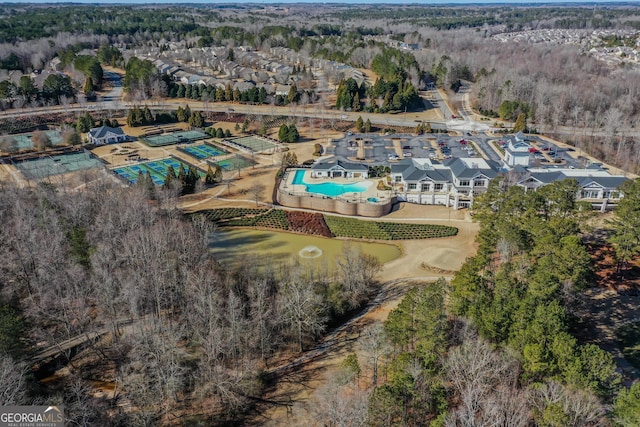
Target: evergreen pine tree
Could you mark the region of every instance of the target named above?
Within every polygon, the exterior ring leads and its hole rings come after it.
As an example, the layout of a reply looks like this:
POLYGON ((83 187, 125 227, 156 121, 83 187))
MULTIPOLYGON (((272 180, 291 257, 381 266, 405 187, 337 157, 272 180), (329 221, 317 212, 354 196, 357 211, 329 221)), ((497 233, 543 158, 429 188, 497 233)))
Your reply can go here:
POLYGON ((293 123, 289 128, 287 141, 291 143, 299 141, 300 137, 299 133, 295 125, 293 123))
POLYGON ((513 132, 515 133, 523 131, 527 130, 526 129, 526 114, 521 112, 518 116, 516 121, 514 125, 513 132))
POLYGON ((279 130, 278 137, 278 138, 280 142, 284 142, 288 141, 289 128, 288 127, 286 124, 282 124, 279 130))
POLYGON ((148 124, 152 124, 154 123, 154 119, 152 114, 149 108, 145 105, 144 111, 143 114, 143 124, 148 125, 148 124))

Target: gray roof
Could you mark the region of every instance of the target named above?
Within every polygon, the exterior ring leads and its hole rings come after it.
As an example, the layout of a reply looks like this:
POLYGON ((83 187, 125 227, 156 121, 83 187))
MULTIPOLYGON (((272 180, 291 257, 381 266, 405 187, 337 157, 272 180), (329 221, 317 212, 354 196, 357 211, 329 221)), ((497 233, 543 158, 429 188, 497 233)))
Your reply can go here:
POLYGON ((575 179, 580 187, 586 187, 594 183, 604 188, 618 188, 629 179, 622 176, 593 176, 588 174, 588 171, 585 170, 586 174, 581 176, 571 176, 564 173, 560 170, 550 170, 547 172, 535 172, 531 173, 531 178, 533 178, 544 184, 548 184, 557 181, 568 179, 575 179))
POLYGON ((458 178, 473 178, 480 174, 484 175, 490 179, 496 177, 497 173, 494 169, 488 168, 473 167, 469 167, 461 160, 457 158, 452 158, 445 162, 444 165, 450 168, 453 175, 458 178))
POLYGON ((535 173, 531 173, 531 177, 545 184, 547 184, 558 180, 562 180, 566 178, 561 172, 557 171, 549 171, 551 172, 535 173))
POLYGON ((579 185, 582 187, 586 187, 592 182, 606 188, 617 188, 621 186, 624 182, 628 180, 627 178, 620 176, 612 176, 608 177, 586 177, 578 180, 579 185))
POLYGON ((413 166, 413 162, 409 159, 405 158, 405 159, 400 160, 397 162, 390 165, 392 174, 393 173, 403 173, 407 167, 412 166, 413 166))
POLYGON ((342 160, 338 160, 334 161, 322 161, 317 163, 312 166, 312 169, 320 171, 330 170, 337 166, 345 170, 350 171, 357 171, 359 172, 364 171, 368 171, 368 166, 357 163, 354 163, 342 160))
POLYGON ((105 126, 90 129, 89 134, 92 137, 97 139, 102 138, 109 136, 108 134, 112 134, 116 136, 124 136, 125 134, 121 128, 116 128, 105 126))
POLYGON ((436 162, 421 165, 422 167, 411 159, 404 159, 392 165, 392 173, 401 174, 404 181, 420 181, 429 180, 439 182, 448 182, 450 179, 450 172, 446 169, 435 169, 432 167, 433 163, 439 164, 436 162))

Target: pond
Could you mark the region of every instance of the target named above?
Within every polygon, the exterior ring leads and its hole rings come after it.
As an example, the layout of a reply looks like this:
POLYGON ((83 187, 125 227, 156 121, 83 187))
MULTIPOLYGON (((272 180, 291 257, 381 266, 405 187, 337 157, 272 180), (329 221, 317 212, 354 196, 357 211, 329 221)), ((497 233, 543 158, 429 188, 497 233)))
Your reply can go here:
POLYGON ((398 246, 390 243, 378 243, 360 242, 275 231, 266 231, 247 228, 217 229, 210 238, 209 248, 216 260, 222 264, 231 264, 236 260, 241 260, 245 257, 252 255, 268 255, 271 261, 286 261, 294 257, 300 260, 310 260, 326 262, 331 266, 335 263, 336 258, 342 251, 345 244, 349 244, 355 248, 359 247, 364 253, 376 256, 383 264, 401 256, 402 252, 398 246))

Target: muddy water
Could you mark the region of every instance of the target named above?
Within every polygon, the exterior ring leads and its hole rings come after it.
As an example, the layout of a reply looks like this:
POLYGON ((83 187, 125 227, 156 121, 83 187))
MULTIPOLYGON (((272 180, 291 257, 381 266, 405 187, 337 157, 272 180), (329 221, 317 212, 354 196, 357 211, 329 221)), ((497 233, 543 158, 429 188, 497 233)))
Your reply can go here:
POLYGON ((354 248, 360 248, 362 252, 377 257, 383 264, 401 256, 401 250, 397 245, 386 243, 376 243, 349 241, 274 231, 266 231, 251 229, 235 228, 233 229, 217 230, 210 238, 210 249, 217 261, 223 263, 232 263, 245 259, 250 255, 268 256, 271 261, 286 261, 293 258, 315 262, 323 262, 333 267, 338 256, 346 243, 354 248))

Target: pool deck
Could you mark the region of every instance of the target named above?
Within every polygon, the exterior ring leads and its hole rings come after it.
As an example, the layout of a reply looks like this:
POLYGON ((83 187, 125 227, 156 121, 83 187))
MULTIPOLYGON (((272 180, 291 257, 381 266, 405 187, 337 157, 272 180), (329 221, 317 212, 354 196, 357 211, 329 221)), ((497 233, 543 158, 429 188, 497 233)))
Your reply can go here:
POLYGON ((307 192, 306 185, 311 184, 316 184, 331 183, 339 185, 345 185, 366 182, 369 184, 367 189, 361 192, 347 192, 334 197, 339 198, 347 199, 353 202, 363 202, 370 198, 375 198, 382 202, 391 197, 392 191, 377 190, 378 181, 383 178, 362 179, 344 178, 317 178, 311 177, 310 171, 305 170, 303 179, 306 184, 293 184, 295 173, 298 169, 288 171, 281 187, 284 190, 295 193, 305 193, 317 197, 335 198, 332 196, 327 196, 310 192, 307 192))
POLYGON ((304 179, 305 184, 293 184, 296 171, 301 169, 290 169, 286 174, 280 184, 277 194, 277 201, 284 206, 317 210, 323 212, 334 212, 339 214, 370 217, 380 217, 389 213, 396 198, 390 190, 377 190, 379 178, 371 179, 325 178, 311 178, 310 171, 305 170, 304 179), (329 196, 307 191, 306 185, 313 184, 332 183, 341 185, 358 183, 364 181, 369 182, 368 188, 361 192, 347 192, 337 196, 329 196))

